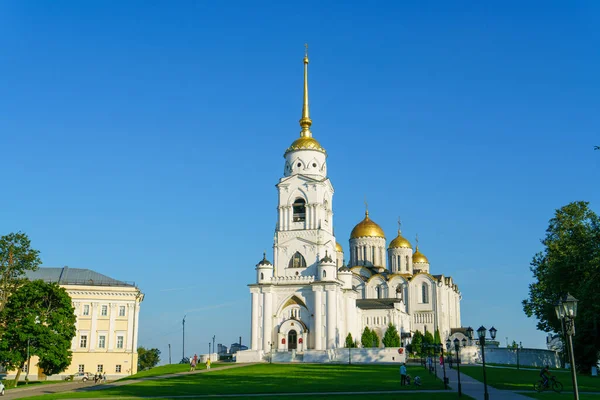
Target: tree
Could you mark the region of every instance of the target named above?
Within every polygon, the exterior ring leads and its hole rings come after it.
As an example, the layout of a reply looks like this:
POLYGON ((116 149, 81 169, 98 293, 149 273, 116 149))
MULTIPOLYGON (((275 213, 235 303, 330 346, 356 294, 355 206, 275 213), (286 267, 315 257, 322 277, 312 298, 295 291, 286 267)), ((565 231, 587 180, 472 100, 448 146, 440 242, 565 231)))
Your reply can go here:
POLYGON ((428 344, 430 344, 429 345, 434 343, 434 338, 431 332, 427 331, 425 331, 425 333, 423 337, 423 343, 428 344))
POLYGON ((588 206, 587 202, 580 201, 571 203, 557 210, 550 222, 543 240, 544 250, 533 257, 531 268, 535 282, 529 285, 529 297, 523 301, 523 308, 526 316, 538 318, 537 328, 543 331, 559 333, 564 338, 561 320, 556 317, 554 305, 567 292, 579 299, 578 312, 575 323, 577 335, 573 337, 576 366, 581 369, 597 364, 600 347, 600 304, 596 295, 600 290, 600 218, 588 206))
POLYGON ((434 336, 434 344, 441 344, 441 336, 439 331, 439 327, 438 329, 436 329, 434 336))
POLYGON ((23 280, 23 274, 27 271, 32 270, 36 270, 41 263, 39 256, 39 251, 30 248, 30 241, 27 235, 20 232, 16 232, 0 237, 0 313, 5 306, 10 295, 13 293, 23 280))
POLYGON ((160 359, 160 350, 156 349, 157 348, 147 349, 140 346, 137 351, 138 351, 138 371, 149 369, 155 366, 159 363, 160 359))
POLYGON ((380 339, 376 332, 373 330, 371 330, 371 335, 372 343, 370 347, 379 347, 380 343, 380 339))
POLYGON ((400 347, 400 337, 397 330, 395 326, 390 322, 385 333, 382 341, 385 347, 400 347))
POLYGON ((0 359, 5 367, 9 370, 17 370, 15 381, 15 387, 25 364, 29 362, 26 355, 29 341, 29 356, 38 356, 39 360, 38 366, 43 369, 45 375, 52 375, 63 371, 70 365, 72 357, 71 349, 71 342, 76 333, 75 325, 76 318, 69 294, 55 283, 46 283, 40 280, 32 281, 25 280, 9 298, 6 305, 0 314, 0 359))
POLYGON ((363 348, 365 348, 372 347, 373 341, 372 335, 372 331, 366 326, 361 336, 361 344, 363 348))
POLYGON ((345 347, 348 348, 355 348, 356 346, 356 344, 353 339, 351 333, 348 333, 348 334, 345 341, 345 347))
POLYGON ((411 343, 411 347, 412 351, 416 353, 417 356, 421 356, 422 352, 423 335, 420 331, 416 330, 413 335, 413 337, 411 343))

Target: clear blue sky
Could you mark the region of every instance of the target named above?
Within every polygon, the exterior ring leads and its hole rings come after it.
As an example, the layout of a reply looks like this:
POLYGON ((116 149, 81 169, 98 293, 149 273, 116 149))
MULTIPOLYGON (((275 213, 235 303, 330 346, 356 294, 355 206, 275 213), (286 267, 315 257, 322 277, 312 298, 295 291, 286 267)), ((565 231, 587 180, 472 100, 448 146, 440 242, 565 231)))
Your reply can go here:
POLYGON ((535 331, 535 321, 525 317, 520 304, 532 280, 529 265, 555 209, 575 200, 586 200, 600 213, 599 154, 592 146, 600 144, 600 2, 468 2, 424 1, 404 2, 346 2, 345 6, 316 2, 101 1, 15 1, 0 2, 0 146, 4 168, 0 188, 0 234, 20 230, 29 234, 45 265, 89 268, 118 279, 135 281, 146 295, 140 321, 140 345, 158 347, 166 358, 169 342, 176 360, 181 356, 181 319, 187 314, 187 353, 206 352, 210 338, 228 345, 241 335, 248 344, 250 300, 247 285, 255 280, 254 266, 271 247, 276 217, 276 184, 283 171, 283 152, 300 132, 303 43, 310 44, 310 96, 314 135, 329 152, 329 174, 336 191, 333 204, 337 237, 347 251, 350 229, 363 218, 365 195, 373 218, 392 240, 395 236, 397 216, 401 216, 405 235, 412 240, 418 232, 422 251, 430 259, 432 272, 454 277, 462 292, 463 325, 497 327, 500 340, 522 341, 525 346, 543 347, 545 334, 535 331))

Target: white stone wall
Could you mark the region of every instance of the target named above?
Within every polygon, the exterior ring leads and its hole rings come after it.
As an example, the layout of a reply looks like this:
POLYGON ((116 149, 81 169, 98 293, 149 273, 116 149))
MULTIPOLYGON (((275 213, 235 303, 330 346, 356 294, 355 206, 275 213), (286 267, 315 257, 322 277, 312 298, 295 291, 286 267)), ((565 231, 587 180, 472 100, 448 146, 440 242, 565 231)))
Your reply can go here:
POLYGON ((375 237, 363 237, 357 238, 350 239, 350 265, 355 266, 365 266, 370 267, 374 266, 386 268, 387 264, 386 249, 386 242, 385 238, 375 237))
POLYGON ((389 248, 388 251, 388 269, 393 273, 400 273, 413 274, 413 263, 412 259, 413 251, 411 248, 389 248))

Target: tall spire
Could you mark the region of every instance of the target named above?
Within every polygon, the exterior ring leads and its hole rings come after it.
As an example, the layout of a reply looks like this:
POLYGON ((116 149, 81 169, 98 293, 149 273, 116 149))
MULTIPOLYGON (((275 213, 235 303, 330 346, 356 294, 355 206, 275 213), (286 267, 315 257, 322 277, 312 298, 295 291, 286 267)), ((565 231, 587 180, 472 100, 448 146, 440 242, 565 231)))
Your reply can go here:
POLYGON ((300 134, 301 137, 312 137, 312 132, 310 131, 310 127, 312 124, 312 120, 310 119, 309 112, 308 89, 308 65, 309 61, 308 56, 308 44, 305 44, 305 55, 303 60, 304 64, 304 87, 303 100, 302 117, 299 122, 302 130, 300 134))

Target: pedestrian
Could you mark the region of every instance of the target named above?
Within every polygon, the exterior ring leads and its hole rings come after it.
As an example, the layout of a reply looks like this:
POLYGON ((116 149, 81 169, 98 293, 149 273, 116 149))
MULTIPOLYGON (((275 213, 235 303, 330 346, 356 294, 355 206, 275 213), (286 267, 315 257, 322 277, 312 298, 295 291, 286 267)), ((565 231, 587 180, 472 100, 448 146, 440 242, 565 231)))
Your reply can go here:
POLYGON ((403 362, 400 368, 401 382, 401 386, 405 386, 406 385, 407 373, 405 362, 404 364, 403 362))
POLYGON ((190 370, 188 371, 192 372, 195 368, 195 365, 193 357, 191 357, 189 358, 190 366, 190 370))
POLYGON ((440 367, 443 367, 444 363, 444 359, 443 356, 440 355, 439 363, 440 367))
POLYGON ((98 379, 98 374, 97 372, 94 376, 94 381, 95 385, 97 383, 99 378, 98 379))
POLYGON ((210 370, 211 362, 210 355, 207 356, 206 366, 207 370, 210 370))
POLYGON ((197 354, 194 354, 193 360, 194 358, 194 362, 197 366, 198 361, 198 357, 197 354))
POLYGON ((107 382, 106 373, 105 371, 103 374, 103 382, 106 383, 107 382))

